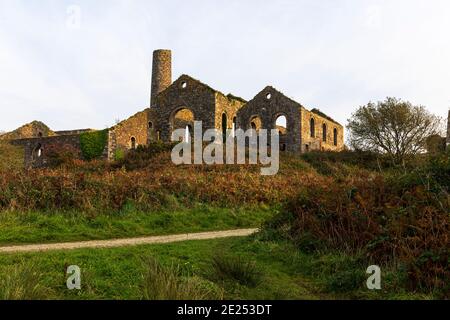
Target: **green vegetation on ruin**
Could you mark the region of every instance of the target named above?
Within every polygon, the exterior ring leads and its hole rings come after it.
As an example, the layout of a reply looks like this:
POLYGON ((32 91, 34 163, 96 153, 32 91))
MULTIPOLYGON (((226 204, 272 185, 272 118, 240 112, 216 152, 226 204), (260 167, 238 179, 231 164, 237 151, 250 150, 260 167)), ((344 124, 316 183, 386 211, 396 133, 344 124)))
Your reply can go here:
POLYGON ((89 160, 95 159, 101 157, 103 153, 107 143, 108 139, 108 131, 106 128, 105 130, 88 132, 81 133, 79 138, 80 140, 80 146, 82 154, 84 159, 89 160))

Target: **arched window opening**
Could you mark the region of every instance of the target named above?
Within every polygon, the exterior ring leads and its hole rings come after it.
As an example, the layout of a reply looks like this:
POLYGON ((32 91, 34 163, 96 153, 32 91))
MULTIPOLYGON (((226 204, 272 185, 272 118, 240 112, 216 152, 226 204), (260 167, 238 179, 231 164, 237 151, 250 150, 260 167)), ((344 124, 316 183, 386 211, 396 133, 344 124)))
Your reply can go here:
POLYGON ((43 149, 41 144, 38 144, 35 148, 33 152, 33 159, 41 158, 43 154, 43 149))
POLYGON ((260 117, 259 116, 255 116, 251 118, 250 123, 250 128, 255 131, 256 131, 256 135, 262 127, 262 122, 260 117))
POLYGON ((191 131, 192 133, 192 129, 194 126, 194 116, 193 112, 185 107, 183 107, 179 109, 172 115, 170 120, 172 132, 176 130, 181 129, 186 130, 185 136, 184 136, 183 140, 188 141, 189 139, 188 134, 189 136, 191 131))
POLYGON ((136 149, 136 139, 135 137, 131 137, 131 149, 134 150, 136 149))
POLYGON ((39 138, 43 137, 43 133, 41 132, 39 132, 38 135, 39 138))
POLYGON ((333 138, 334 146, 337 146, 338 144, 338 133, 336 128, 334 128, 333 133, 333 138))
POLYGON ((150 122, 149 121, 148 126, 149 129, 153 129, 153 124, 154 123, 150 122))
POLYGON ((287 132, 287 120, 286 116, 282 115, 281 115, 277 117, 275 123, 275 127, 278 131, 280 135, 285 135, 287 132))
POLYGON ((235 135, 237 124, 237 118, 235 117, 233 117, 232 132, 232 137, 235 137, 235 135))
POLYGON ((322 130, 323 136, 322 135, 323 142, 326 142, 327 140, 327 128, 326 124, 323 124, 323 126, 322 130))
POLYGON ((223 140, 225 143, 227 131, 227 116, 224 112, 222 115, 222 132, 223 140))
POLYGON ((305 148, 306 152, 310 151, 309 150, 309 145, 307 144, 306 143, 305 148))
POLYGON ((311 138, 315 138, 315 122, 314 118, 311 118, 310 123, 310 134, 311 138))

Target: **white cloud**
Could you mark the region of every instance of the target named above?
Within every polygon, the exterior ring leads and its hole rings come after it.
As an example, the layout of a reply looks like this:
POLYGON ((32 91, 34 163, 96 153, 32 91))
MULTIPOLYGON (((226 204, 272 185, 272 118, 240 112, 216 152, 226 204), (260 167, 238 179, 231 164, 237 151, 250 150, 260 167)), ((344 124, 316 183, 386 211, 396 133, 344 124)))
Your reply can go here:
POLYGON ((146 106, 149 98, 152 49, 167 48, 173 49, 174 77, 186 72, 222 91, 250 98, 269 83, 309 107, 318 107, 344 124, 356 107, 369 101, 395 96, 425 105, 433 112, 445 117, 450 103, 447 86, 450 81, 450 39, 447 34, 450 29, 450 4, 446 1, 366 0, 281 1, 271 2, 233 0, 225 2, 199 0, 185 1, 85 1, 15 1, 1 0, 0 8, 0 129, 9 130, 34 119, 42 120, 55 129, 86 127, 102 128, 113 123, 116 118, 124 119, 146 106))

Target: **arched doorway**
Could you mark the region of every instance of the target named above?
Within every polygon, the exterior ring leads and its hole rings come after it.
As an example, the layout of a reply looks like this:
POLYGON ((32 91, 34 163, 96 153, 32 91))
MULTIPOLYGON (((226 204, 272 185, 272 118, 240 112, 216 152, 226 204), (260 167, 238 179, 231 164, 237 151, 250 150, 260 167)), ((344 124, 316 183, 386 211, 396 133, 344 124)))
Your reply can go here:
POLYGON ((275 119, 274 128, 278 131, 279 137, 279 150, 282 152, 287 151, 287 144, 288 124, 287 117, 283 114, 278 114, 275 119))
POLYGON ((136 139, 135 137, 131 137, 131 149, 134 150, 136 149, 136 139))
POLYGON ((257 134, 262 127, 262 121, 260 117, 258 116, 253 116, 250 120, 250 125, 249 127, 254 130, 255 130, 257 134))
POLYGON ((282 135, 286 135, 287 133, 287 119, 285 115, 280 115, 276 117, 275 124, 275 129, 277 129, 279 133, 280 137, 282 135))
POLYGON ((174 130, 181 129, 185 129, 186 134, 185 135, 184 140, 187 142, 191 140, 193 132, 194 122, 194 116, 193 112, 189 109, 185 107, 180 108, 174 112, 171 118, 171 127, 172 133, 174 130))

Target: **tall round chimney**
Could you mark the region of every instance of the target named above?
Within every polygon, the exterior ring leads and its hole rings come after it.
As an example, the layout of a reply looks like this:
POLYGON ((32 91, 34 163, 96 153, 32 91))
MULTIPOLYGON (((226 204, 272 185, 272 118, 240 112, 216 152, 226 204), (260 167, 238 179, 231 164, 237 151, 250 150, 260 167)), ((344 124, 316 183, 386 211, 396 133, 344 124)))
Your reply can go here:
POLYGON ((150 106, 152 106, 156 103, 156 99, 159 93, 166 89, 172 82, 172 70, 171 61, 172 59, 170 50, 155 50, 153 53, 152 79, 151 90, 151 102, 150 106))

